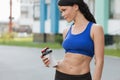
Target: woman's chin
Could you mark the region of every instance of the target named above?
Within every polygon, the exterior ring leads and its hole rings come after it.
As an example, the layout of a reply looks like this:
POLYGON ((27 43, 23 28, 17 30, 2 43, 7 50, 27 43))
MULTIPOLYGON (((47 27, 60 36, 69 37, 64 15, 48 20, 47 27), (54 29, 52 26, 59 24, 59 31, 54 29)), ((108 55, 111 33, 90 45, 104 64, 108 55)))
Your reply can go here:
POLYGON ((69 23, 73 21, 70 20, 65 20, 69 23))

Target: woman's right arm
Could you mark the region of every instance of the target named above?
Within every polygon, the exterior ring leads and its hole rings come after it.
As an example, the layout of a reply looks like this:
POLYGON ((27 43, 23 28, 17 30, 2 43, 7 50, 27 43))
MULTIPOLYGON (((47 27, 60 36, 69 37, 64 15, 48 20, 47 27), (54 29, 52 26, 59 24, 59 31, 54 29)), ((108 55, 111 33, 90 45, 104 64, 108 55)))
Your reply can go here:
MULTIPOLYGON (((49 59, 44 56, 41 56, 41 58, 43 62, 46 67, 49 67, 50 61, 49 59)), ((68 28, 67 28, 63 30, 63 40, 64 40, 68 31, 68 28)), ((58 66, 61 61, 62 60, 60 60, 56 62, 58 63, 58 66)), ((56 67, 57 67, 57 66, 56 65, 56 67)))

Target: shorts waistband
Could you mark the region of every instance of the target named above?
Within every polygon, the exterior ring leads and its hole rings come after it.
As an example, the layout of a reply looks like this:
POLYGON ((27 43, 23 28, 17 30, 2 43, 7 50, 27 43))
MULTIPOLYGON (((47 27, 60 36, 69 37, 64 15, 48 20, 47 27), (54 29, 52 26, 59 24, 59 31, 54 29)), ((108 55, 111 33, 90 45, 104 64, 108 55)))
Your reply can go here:
POLYGON ((61 72, 57 70, 56 71, 56 75, 60 75, 66 77, 85 77, 91 75, 91 73, 89 72, 84 74, 76 75, 68 74, 61 72))

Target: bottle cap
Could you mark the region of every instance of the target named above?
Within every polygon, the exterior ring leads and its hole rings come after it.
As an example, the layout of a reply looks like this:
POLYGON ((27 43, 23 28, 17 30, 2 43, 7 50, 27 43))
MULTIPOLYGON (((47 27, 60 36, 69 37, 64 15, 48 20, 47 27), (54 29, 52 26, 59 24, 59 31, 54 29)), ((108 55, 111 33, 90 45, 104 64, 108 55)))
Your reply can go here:
POLYGON ((50 48, 47 47, 45 49, 44 47, 41 51, 41 53, 47 52, 45 51, 50 48))

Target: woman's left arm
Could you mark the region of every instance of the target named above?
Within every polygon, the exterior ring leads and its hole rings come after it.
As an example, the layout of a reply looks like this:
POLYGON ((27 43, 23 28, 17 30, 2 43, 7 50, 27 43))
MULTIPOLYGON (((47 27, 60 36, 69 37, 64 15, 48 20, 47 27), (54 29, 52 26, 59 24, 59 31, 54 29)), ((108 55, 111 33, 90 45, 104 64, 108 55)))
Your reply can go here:
POLYGON ((104 63, 104 34, 103 29, 101 25, 98 25, 96 24, 93 29, 93 34, 94 46, 95 50, 94 48, 95 52, 95 68, 93 78, 93 80, 101 80, 103 67, 104 63))

